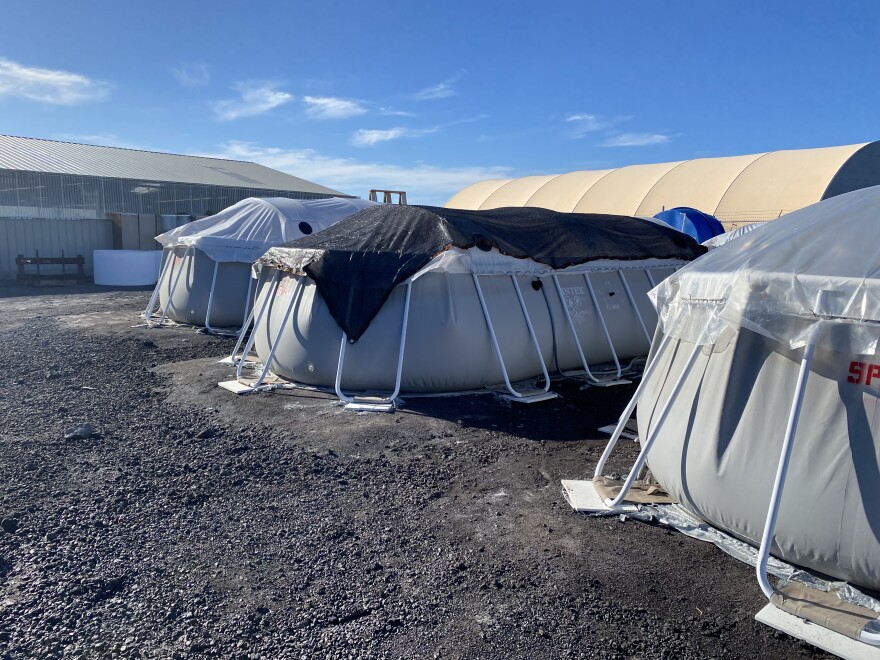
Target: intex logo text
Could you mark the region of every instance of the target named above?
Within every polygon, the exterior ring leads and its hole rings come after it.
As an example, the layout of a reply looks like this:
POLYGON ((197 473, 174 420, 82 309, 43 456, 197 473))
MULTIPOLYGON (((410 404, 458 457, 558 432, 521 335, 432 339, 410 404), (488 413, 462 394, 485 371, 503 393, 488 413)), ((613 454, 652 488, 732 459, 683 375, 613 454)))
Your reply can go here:
POLYGON ((848 382, 856 384, 863 384, 870 386, 875 379, 880 381, 880 364, 872 364, 855 361, 851 361, 849 368, 849 373, 848 382))

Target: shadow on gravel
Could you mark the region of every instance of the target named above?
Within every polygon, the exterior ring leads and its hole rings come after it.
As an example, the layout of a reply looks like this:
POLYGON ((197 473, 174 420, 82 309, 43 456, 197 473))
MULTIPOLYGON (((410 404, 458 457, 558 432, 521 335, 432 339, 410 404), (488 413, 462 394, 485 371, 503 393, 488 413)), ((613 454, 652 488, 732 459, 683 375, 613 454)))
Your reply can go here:
POLYGON ((491 394, 470 395, 442 398, 403 397, 405 405, 397 414, 420 415, 455 422, 463 427, 502 432, 535 441, 583 441, 589 438, 597 438, 597 428, 616 422, 635 389, 631 386, 622 386, 615 388, 589 388, 582 390, 580 381, 566 380, 554 383, 552 389, 560 395, 557 399, 529 404, 510 402, 491 394))

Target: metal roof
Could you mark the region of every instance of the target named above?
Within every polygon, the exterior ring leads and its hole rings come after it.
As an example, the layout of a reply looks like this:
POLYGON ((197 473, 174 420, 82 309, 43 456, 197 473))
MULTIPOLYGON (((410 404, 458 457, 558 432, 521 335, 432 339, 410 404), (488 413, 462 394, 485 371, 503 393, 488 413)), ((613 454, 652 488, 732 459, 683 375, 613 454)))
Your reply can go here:
POLYGON ((4 135, 0 135, 0 169, 30 171, 77 175, 236 187, 342 196, 348 196, 343 193, 255 163, 215 158, 181 155, 4 135))

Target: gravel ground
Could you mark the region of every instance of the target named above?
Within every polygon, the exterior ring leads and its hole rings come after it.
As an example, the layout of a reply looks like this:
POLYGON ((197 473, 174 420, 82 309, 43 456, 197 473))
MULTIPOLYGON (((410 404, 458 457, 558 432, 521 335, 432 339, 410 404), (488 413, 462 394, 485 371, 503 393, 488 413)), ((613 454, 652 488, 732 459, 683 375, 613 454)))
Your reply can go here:
MULTIPOLYGON (((150 293, 79 286, 60 289, 28 289, 2 287, 4 364, 0 408, 0 658, 64 657, 395 658, 589 658, 822 657, 809 647, 752 621, 764 601, 751 570, 708 545, 650 524, 584 517, 571 511, 561 496, 559 479, 587 477, 606 440, 596 429, 615 420, 632 390, 562 388, 563 399, 526 406, 509 406, 491 396, 408 400, 397 414, 344 413, 327 394, 289 391, 238 397, 215 386, 232 373, 216 360, 231 350, 232 341, 181 328, 132 328, 150 293), (65 429, 90 423, 92 436, 65 438, 65 429)), ((616 467, 634 456, 634 446, 627 442, 616 467)))

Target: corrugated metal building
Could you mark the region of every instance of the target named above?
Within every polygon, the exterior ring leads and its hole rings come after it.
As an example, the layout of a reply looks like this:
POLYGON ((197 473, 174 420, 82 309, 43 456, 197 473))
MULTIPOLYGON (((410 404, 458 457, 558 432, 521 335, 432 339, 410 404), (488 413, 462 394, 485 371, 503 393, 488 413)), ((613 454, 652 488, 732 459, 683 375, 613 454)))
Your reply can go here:
POLYGON ((716 216, 728 229, 744 223, 767 221, 830 197, 857 189, 880 184, 880 141, 856 145, 802 150, 791 150, 722 158, 706 158, 667 163, 640 165, 597 171, 580 171, 563 174, 477 182, 459 192, 446 203, 448 208, 487 209, 509 206, 533 206, 568 212, 587 212, 651 216, 665 209, 681 206, 692 207, 716 216))
POLYGON ((200 217, 213 214, 248 197, 285 197, 299 199, 312 199, 347 195, 323 186, 250 162, 181 155, 0 135, 0 278, 15 277, 15 255, 33 256, 38 249, 41 256, 82 255, 86 258, 86 270, 90 273, 92 249, 113 249, 112 214, 200 217))

